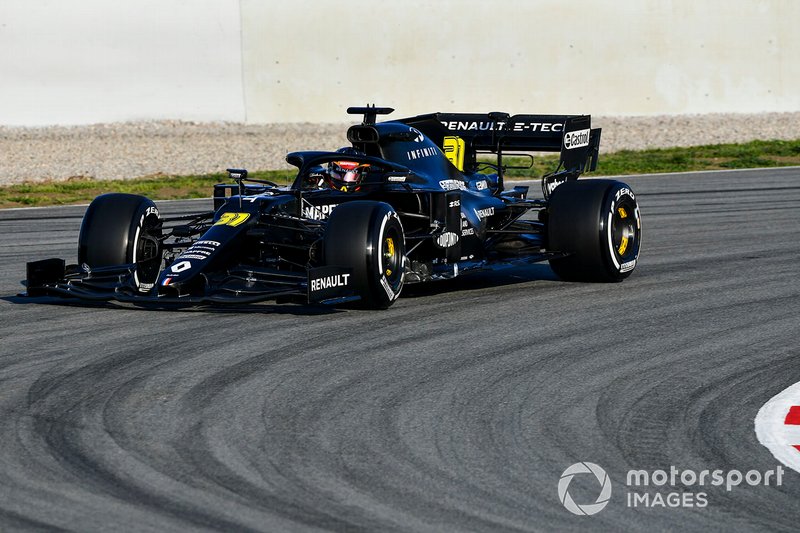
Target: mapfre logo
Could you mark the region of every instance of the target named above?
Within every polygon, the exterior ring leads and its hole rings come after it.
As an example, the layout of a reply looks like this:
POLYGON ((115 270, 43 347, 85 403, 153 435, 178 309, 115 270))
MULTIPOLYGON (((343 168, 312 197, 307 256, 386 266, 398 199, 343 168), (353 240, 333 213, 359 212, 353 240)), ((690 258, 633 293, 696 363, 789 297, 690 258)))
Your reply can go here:
POLYGON ((587 146, 589 145, 590 129, 586 129, 568 132, 564 135, 564 145, 566 149, 573 149, 587 146))
POLYGON ((558 484, 558 493, 559 499, 566 509, 575 515, 586 516, 591 516, 603 510, 608 503, 611 496, 612 489, 610 480, 604 469, 596 464, 589 462, 581 462, 569 466, 562 474, 558 484), (599 495, 594 503, 586 504, 577 504, 573 499, 569 492, 569 486, 573 479, 577 475, 585 475, 592 474, 597 480, 601 487, 599 495))

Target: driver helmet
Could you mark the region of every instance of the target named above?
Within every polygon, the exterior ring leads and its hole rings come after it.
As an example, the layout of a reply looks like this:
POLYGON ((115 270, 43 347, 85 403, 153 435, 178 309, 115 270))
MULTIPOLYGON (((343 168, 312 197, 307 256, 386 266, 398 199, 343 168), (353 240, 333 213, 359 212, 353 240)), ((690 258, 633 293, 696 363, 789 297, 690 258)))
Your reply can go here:
MULTIPOLYGON (((370 164, 345 159, 329 162, 328 173, 331 188, 346 192, 351 192, 359 190, 361 183, 369 168, 370 164)), ((336 152, 345 155, 352 155, 363 156, 363 153, 351 147, 343 147, 336 152)))

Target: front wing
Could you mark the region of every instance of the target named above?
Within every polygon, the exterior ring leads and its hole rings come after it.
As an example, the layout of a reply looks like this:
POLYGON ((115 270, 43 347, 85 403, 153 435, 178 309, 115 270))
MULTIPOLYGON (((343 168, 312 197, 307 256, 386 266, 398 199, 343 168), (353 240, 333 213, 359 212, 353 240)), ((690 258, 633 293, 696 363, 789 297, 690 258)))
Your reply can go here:
POLYGON ((261 267, 242 265, 206 277, 207 282, 202 292, 177 295, 159 292, 157 286, 142 292, 133 282, 134 264, 88 269, 82 269, 74 265, 65 265, 64 259, 47 259, 27 264, 26 296, 55 296, 94 301, 115 301, 154 306, 166 305, 240 304, 261 302, 285 297, 301 299, 309 303, 336 304, 359 299, 351 287, 351 269, 332 266, 309 268, 306 273, 280 271, 261 267))

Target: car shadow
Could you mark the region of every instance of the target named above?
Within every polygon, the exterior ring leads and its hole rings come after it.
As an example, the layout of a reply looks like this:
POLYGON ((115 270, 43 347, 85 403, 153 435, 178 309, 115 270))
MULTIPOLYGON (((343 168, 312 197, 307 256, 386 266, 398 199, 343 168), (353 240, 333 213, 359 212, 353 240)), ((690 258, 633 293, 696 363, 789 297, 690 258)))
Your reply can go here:
POLYGON ((268 314, 307 316, 327 315, 339 313, 344 309, 320 304, 301 304, 292 302, 278 303, 273 302, 241 304, 135 304, 126 302, 104 301, 99 302, 75 299, 64 299, 56 297, 44 296, 30 297, 18 294, 11 296, 1 296, 0 300, 19 305, 26 305, 30 304, 85 308, 138 310, 142 311, 191 312, 218 313, 222 314, 231 313, 268 314))
MULTIPOLYGON (((137 304, 126 302, 104 301, 93 301, 45 296, 29 297, 21 294, 0 296, 0 300, 19 305, 26 305, 30 304, 86 308, 182 312, 270 314, 282 315, 313 316, 329 315, 358 309, 357 302, 333 306, 318 304, 307 304, 300 301, 284 301, 241 304, 137 304)), ((453 279, 406 285, 403 289, 401 299, 410 299, 434 296, 442 293, 480 290, 538 281, 550 281, 561 282, 546 262, 537 264, 513 266, 462 275, 453 279)))
POLYGON ((407 285, 403 289, 402 298, 415 298, 435 295, 445 292, 479 290, 538 281, 549 281, 562 282, 555 274, 547 263, 537 263, 539 264, 512 266, 475 273, 469 273, 452 279, 433 282, 407 285))

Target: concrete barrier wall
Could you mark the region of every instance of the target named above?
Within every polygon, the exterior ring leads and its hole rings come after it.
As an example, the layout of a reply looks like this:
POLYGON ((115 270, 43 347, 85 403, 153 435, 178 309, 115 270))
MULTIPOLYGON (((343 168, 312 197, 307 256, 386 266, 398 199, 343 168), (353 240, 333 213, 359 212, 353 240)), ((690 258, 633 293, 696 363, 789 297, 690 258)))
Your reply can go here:
POLYGON ((0 8, 0 125, 83 124, 146 119, 221 120, 243 121, 245 116, 242 82, 240 13, 238 0, 196 0, 192 1, 148 0, 123 1, 107 0, 1 0, 0 8))
POLYGON ((369 102, 396 107, 398 116, 430 111, 488 111, 637 115, 787 111, 800 111, 800 43, 794 27, 800 18, 800 2, 793 0, 661 0, 566 2, 555 0, 294 0, 290 2, 255 0, 139 0, 135 2, 110 2, 106 0, 2 0, 0 10, 0 125, 78 124, 143 119, 220 120, 255 122, 347 121, 344 108, 369 102))
POLYGON ((343 0, 336 2, 297 0, 280 4, 242 0, 245 86, 248 120, 255 122, 299 120, 340 120, 345 106, 370 102, 395 107, 401 115, 437 110, 578 113, 613 115, 640 115, 727 112, 800 111, 800 43, 796 27, 800 17, 800 2, 793 0, 659 0, 566 2, 559 0, 403 0, 343 0))

